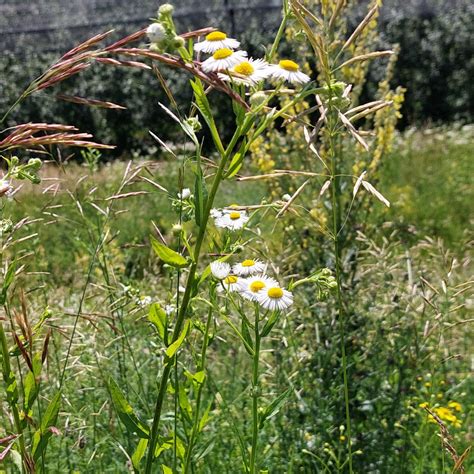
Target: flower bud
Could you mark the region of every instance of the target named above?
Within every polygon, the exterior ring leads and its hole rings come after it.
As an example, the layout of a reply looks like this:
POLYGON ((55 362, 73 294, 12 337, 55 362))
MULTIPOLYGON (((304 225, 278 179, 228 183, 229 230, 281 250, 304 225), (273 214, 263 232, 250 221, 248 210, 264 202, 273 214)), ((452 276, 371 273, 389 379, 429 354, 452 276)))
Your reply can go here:
POLYGON ((185 43, 185 39, 180 36, 175 36, 172 41, 172 42, 171 46, 175 49, 178 49, 184 47, 185 43))
POLYGON ((151 43, 158 43, 163 40, 166 36, 166 32, 164 27, 159 23, 153 23, 147 27, 146 33, 151 43))
POLYGON ((37 158, 32 158, 28 160, 28 165, 35 170, 39 170, 41 168, 42 164, 42 163, 41 159, 37 158))
POLYGON ((158 10, 158 16, 163 15, 169 15, 173 13, 174 9, 173 5, 167 3, 162 5, 161 5, 158 10))
POLYGON ((202 125, 199 120, 198 117, 190 117, 186 119, 186 123, 192 128, 194 132, 198 132, 199 131, 202 129, 202 125))
POLYGON ((180 235, 183 229, 182 225, 180 224, 174 224, 172 227, 172 231, 173 235, 180 235))
POLYGON ((250 103, 251 105, 256 107, 262 104, 267 100, 267 96, 264 92, 260 91, 253 93, 250 97, 250 103))

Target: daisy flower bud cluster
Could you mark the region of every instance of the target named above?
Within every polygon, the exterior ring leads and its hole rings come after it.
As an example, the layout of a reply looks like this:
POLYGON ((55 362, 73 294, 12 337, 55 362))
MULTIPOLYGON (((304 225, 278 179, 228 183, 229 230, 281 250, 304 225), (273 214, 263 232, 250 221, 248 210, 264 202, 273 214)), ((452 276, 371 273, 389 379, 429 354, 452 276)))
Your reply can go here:
POLYGON ((256 302, 263 308, 272 311, 278 311, 287 309, 293 302, 293 296, 291 292, 281 287, 277 280, 265 274, 267 265, 259 260, 247 259, 233 265, 220 260, 213 261, 210 265, 212 275, 220 282, 220 291, 233 292, 239 294, 242 298, 252 302, 256 302))
POLYGON ((186 222, 192 219, 194 214, 194 196, 189 188, 184 188, 179 192, 177 193, 176 198, 171 198, 171 205, 173 209, 176 212, 181 215, 181 219, 186 222))
POLYGON ((212 55, 203 61, 201 66, 204 72, 209 73, 213 72, 218 73, 219 78, 224 81, 228 81, 240 85, 254 87, 264 80, 267 79, 279 81, 285 81, 295 85, 304 84, 310 81, 310 77, 302 72, 301 72, 298 64, 292 60, 286 59, 281 60, 278 64, 269 64, 265 60, 249 58, 247 52, 242 50, 238 50, 240 43, 237 39, 228 38, 226 33, 219 31, 213 31, 206 36, 204 41, 199 42, 194 45, 194 51, 212 55))
POLYGON ((158 10, 155 22, 148 26, 146 32, 147 36, 150 41, 150 49, 157 52, 173 52, 184 46, 185 42, 183 38, 177 35, 172 16, 174 8, 171 4, 162 4, 158 10))

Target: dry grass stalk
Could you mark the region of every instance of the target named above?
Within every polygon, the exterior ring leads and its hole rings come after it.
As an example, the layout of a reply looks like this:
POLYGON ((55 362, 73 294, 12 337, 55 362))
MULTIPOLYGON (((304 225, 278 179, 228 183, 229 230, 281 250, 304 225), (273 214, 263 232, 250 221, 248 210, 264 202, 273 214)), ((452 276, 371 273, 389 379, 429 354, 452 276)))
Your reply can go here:
POLYGON ((282 216, 301 193, 306 186, 309 182, 310 180, 308 179, 299 187, 293 195, 278 213, 275 218, 278 218, 282 216))
POLYGON ((366 16, 357 27, 345 43, 341 49, 341 53, 343 51, 352 44, 361 33, 364 29, 369 23, 377 11, 378 10, 378 6, 376 5, 370 10, 366 16))
POLYGON ((338 70, 350 65, 356 62, 361 62, 381 57, 389 56, 395 53, 391 50, 386 50, 384 51, 378 51, 365 54, 353 57, 343 63, 334 70, 338 70))
POLYGON ((78 129, 70 125, 34 123, 22 124, 12 128, 14 130, 9 135, 0 142, 0 150, 10 150, 20 148, 29 148, 33 149, 40 148, 47 145, 58 145, 99 148, 104 149, 112 149, 116 147, 98 143, 88 140, 93 135, 86 133, 71 133, 78 129), (38 132, 43 132, 46 134, 38 136, 38 132))
POLYGON ((107 101, 103 101, 95 99, 89 99, 76 96, 70 96, 62 94, 55 96, 61 100, 68 102, 95 107, 110 109, 121 109, 125 111, 126 107, 107 101))

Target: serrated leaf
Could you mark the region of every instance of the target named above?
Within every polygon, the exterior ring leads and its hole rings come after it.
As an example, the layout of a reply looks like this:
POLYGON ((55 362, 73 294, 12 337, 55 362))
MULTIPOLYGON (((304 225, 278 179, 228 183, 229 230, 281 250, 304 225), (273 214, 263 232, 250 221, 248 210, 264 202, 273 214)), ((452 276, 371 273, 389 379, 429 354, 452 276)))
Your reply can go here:
POLYGON ((148 316, 148 320, 154 325, 157 330, 160 337, 167 346, 168 319, 167 315, 164 309, 157 303, 153 303, 150 307, 148 316))
POLYGON ((166 356, 169 358, 173 357, 174 355, 182 344, 186 336, 191 323, 189 319, 185 324, 183 329, 181 333, 175 342, 174 342, 167 348, 166 352, 166 356))
POLYGON ((151 237, 152 248, 160 259, 165 263, 176 268, 183 268, 188 266, 188 262, 185 257, 176 252, 164 245, 159 242, 152 236, 151 237))
POLYGON ((149 438, 149 430, 145 423, 140 420, 134 412, 133 408, 125 398, 117 383, 110 377, 108 384, 109 391, 115 408, 120 419, 127 429, 131 432, 138 435, 141 438, 149 438))
POLYGON ((263 426, 265 421, 276 415, 284 404, 286 400, 292 392, 292 389, 288 389, 279 396, 268 405, 264 411, 260 418, 260 428, 264 427, 263 426))

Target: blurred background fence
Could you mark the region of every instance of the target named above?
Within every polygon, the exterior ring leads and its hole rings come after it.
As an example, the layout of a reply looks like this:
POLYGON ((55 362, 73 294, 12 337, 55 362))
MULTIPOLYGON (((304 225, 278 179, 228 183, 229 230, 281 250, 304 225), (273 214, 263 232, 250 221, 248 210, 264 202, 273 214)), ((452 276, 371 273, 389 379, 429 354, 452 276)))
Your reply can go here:
MULTIPOLYGON (((382 47, 401 46, 393 81, 408 88, 400 127, 436 122, 472 122, 474 106, 473 101, 474 53, 474 3, 469 0, 386 0, 381 11, 382 47)), ((0 44, 3 52, 0 61, 0 107, 3 111, 40 72, 60 54, 94 34, 114 28, 118 37, 145 27, 156 13, 159 3, 155 0, 39 0, 31 1, 0 1, 0 44)), ((150 72, 97 66, 66 82, 53 91, 113 101, 128 107, 126 111, 92 110, 58 101, 49 92, 32 98, 11 116, 12 122, 49 121, 78 124, 82 129, 90 131, 103 141, 116 143, 118 155, 150 146, 147 130, 159 124, 160 132, 167 138, 171 132, 156 103, 167 100, 150 72)), ((234 0, 175 0, 176 20, 180 30, 185 31, 210 25, 218 27, 239 38, 251 54, 262 55, 264 45, 268 45, 279 24, 281 0, 249 0, 242 2, 234 0)), ((188 100, 187 78, 173 70, 166 74, 179 102, 188 100)), ((362 18, 366 9, 366 1, 352 1, 354 26, 362 18)), ((378 70, 370 71, 374 84, 378 79, 378 70)), ((285 45, 284 50, 291 50, 291 45, 285 45)))

